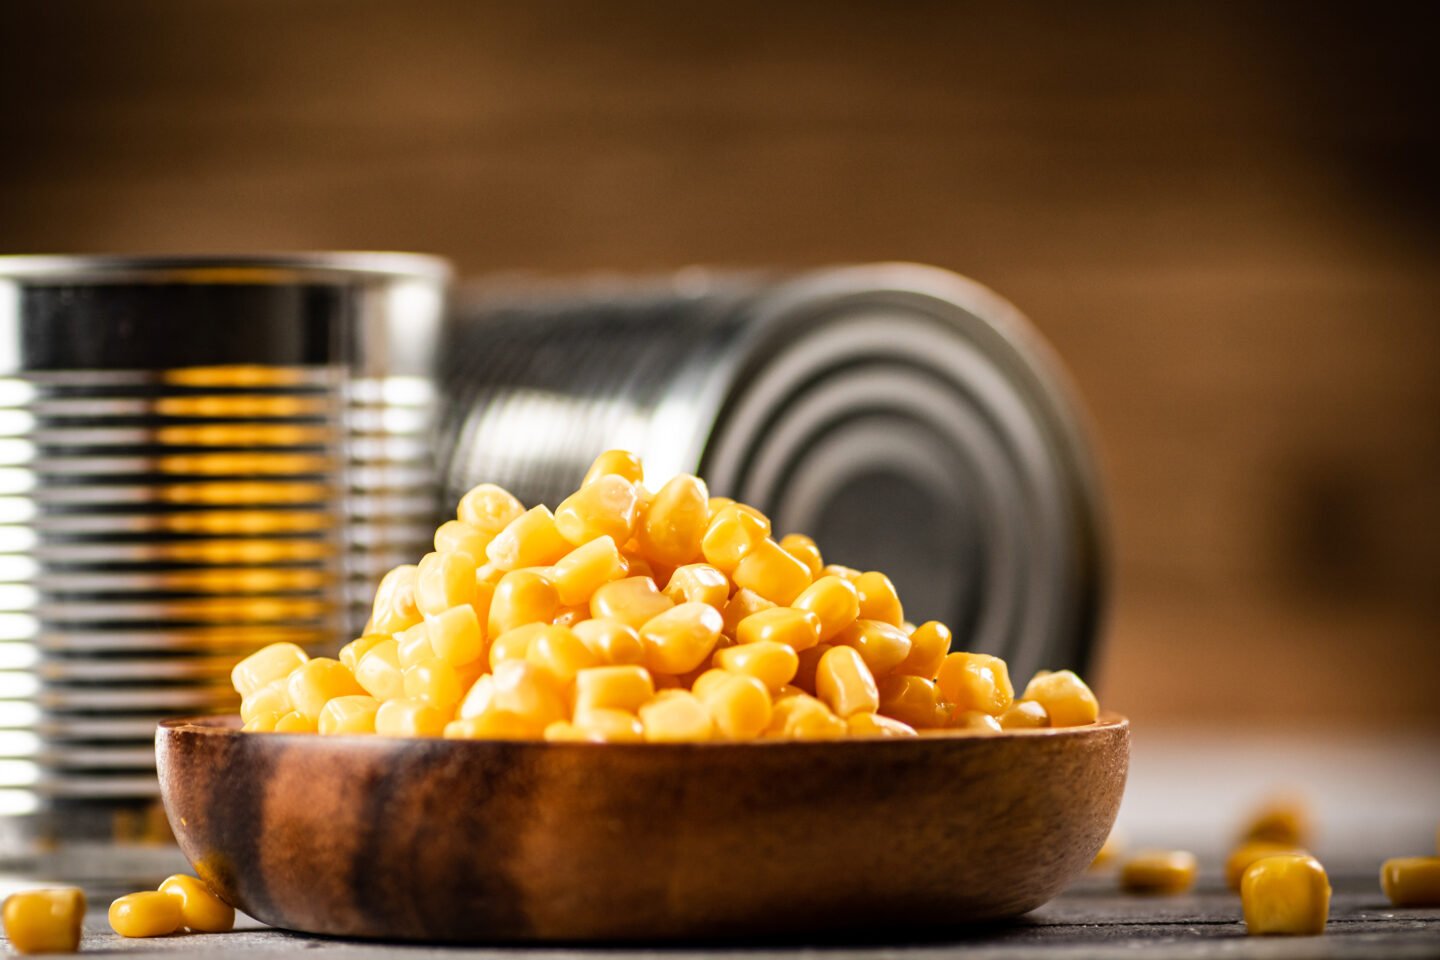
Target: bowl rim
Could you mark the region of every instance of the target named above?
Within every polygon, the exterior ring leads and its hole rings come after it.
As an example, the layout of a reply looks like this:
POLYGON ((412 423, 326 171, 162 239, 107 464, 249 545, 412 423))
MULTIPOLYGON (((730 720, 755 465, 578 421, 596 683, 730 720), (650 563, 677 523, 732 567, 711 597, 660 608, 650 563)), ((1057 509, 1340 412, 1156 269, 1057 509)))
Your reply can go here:
POLYGON ((1129 732, 1130 719, 1114 711, 1102 711, 1096 721, 1086 725, 986 731, 954 730, 942 734, 911 737, 860 736, 826 740, 803 740, 780 738, 761 738, 745 741, 715 741, 664 743, 636 742, 612 743, 577 741, 556 742, 533 739, 483 739, 428 737, 394 737, 364 734, 320 736, 314 733, 247 733, 240 729, 239 715, 225 714, 171 718, 158 722, 155 734, 231 739, 242 736, 256 736, 284 744, 340 745, 369 744, 371 749, 397 749, 409 744, 450 745, 443 749, 471 749, 481 747, 503 747, 508 749, 585 750, 599 749, 648 752, 678 752, 793 749, 808 750, 853 746, 866 750, 881 743, 893 748, 912 749, 919 745, 1002 743, 1025 739, 1044 740, 1085 737, 1118 731, 1129 732))

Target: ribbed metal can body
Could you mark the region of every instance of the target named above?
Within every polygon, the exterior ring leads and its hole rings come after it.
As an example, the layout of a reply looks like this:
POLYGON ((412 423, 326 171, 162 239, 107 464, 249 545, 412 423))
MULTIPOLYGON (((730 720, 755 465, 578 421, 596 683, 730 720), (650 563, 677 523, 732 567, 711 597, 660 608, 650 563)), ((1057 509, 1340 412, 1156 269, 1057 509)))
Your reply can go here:
POLYGON ((699 472, 715 494, 742 498, 771 514, 777 533, 804 532, 815 537, 827 561, 888 572, 898 585, 909 620, 941 619, 953 628, 959 647, 1004 655, 1021 681, 1037 668, 1085 667, 1098 630, 1105 581, 1103 504, 1079 403, 1047 346, 1016 308, 978 284, 943 270, 903 263, 824 269, 784 277, 688 272, 646 285, 597 279, 577 284, 481 285, 464 292, 450 325, 442 368, 441 471, 448 501, 481 480, 505 484, 526 502, 554 504, 579 482, 591 458, 607 448, 624 447, 643 454, 652 487, 678 472, 699 472))
POLYGON ((447 277, 444 262, 411 255, 321 254, 232 258, 0 257, 0 854, 12 869, 50 875, 72 873, 78 861, 91 881, 109 874, 146 873, 146 843, 159 859, 170 855, 156 806, 152 732, 162 716, 234 709, 228 669, 245 652, 279 639, 328 653, 364 621, 361 604, 382 571, 421 552, 434 525, 433 364, 447 277))

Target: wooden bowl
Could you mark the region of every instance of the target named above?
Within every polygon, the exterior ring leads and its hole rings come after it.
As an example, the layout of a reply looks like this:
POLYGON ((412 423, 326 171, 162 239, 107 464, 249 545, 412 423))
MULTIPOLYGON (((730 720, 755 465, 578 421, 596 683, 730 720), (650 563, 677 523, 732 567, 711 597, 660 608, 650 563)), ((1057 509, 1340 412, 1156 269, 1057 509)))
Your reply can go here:
POLYGON ((235 719, 169 720, 157 730, 156 745, 162 795, 175 835, 199 875, 229 902, 259 920, 296 931, 354 937, 451 942, 828 936, 866 930, 894 935, 1017 916, 1046 902, 1086 868, 1109 833, 1121 799, 1128 763, 1128 721, 1108 715, 1086 727, 911 739, 668 745, 429 740, 240 733, 235 719))

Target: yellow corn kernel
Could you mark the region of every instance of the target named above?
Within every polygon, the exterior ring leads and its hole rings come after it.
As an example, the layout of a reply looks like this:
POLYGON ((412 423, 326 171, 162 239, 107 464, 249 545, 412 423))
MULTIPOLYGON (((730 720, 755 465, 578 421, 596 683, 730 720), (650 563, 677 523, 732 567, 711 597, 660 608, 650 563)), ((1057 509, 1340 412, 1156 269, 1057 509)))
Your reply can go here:
POLYGON ((243 723, 242 732, 274 732, 275 726, 283 714, 272 711, 265 711, 254 715, 243 723))
POLYGON ((404 686, 402 665, 397 641, 392 639, 376 645, 360 659, 355 670, 355 679, 364 692, 382 702, 403 696, 404 686))
POLYGON ((638 630, 651 619, 674 606, 673 602, 656 588, 654 580, 644 576, 634 576, 608 583, 596 590, 590 600, 591 617, 616 621, 638 630))
POLYGON ((448 739, 525 740, 542 737, 546 726, 537 726, 534 720, 504 709, 491 709, 477 716, 451 721, 445 725, 441 736, 448 739))
POLYGON ((415 592, 419 566, 408 564, 395 567, 384 576, 377 588, 372 608, 371 625, 367 632, 385 633, 392 634, 418 623, 421 615, 417 607, 415 592))
POLYGON ((587 738, 582 730, 569 721, 555 721, 545 727, 542 735, 544 740, 548 742, 587 742, 587 738))
POLYGON ((783 644, 798 652, 815 646, 819 641, 821 626, 819 617, 811 612, 791 607, 776 606, 761 610, 746 617, 736 626, 735 635, 739 645, 750 645, 762 642, 770 642, 783 644))
POLYGON ((560 503, 555 512, 555 525, 560 534, 570 543, 578 546, 602 536, 608 536, 620 544, 628 542, 635 533, 638 516, 638 495, 634 484, 619 475, 606 474, 583 486, 560 503))
POLYGON ((572 544, 561 535, 548 508, 540 504, 511 521, 487 546, 486 555, 490 563, 502 570, 511 571, 529 567, 543 566, 555 563, 573 548, 572 544))
POLYGON ((333 698, 324 705, 317 722, 317 731, 323 735, 374 733, 375 729, 375 716, 380 704, 378 700, 368 695, 361 694, 333 698))
POLYGON ((566 627, 552 625, 538 631, 531 641, 526 652, 527 661, 547 671, 563 686, 572 683, 578 671, 600 665, 599 659, 590 649, 572 630, 566 627))
POLYGON ((714 724, 709 710, 696 695, 688 691, 674 690, 664 692, 639 708, 638 716, 643 728, 644 738, 651 742, 698 742, 711 740, 714 735, 714 724))
POLYGON ((715 647, 723 625, 722 615, 711 606, 701 603, 685 603, 673 607, 648 620, 638 632, 646 651, 646 665, 654 673, 682 674, 695 669, 707 661, 715 647))
POLYGON ((887 576, 877 571, 867 571, 853 581, 859 596, 860 610, 859 619, 879 621, 898 627, 904 623, 903 609, 895 587, 887 576))
POLYGON ((708 521, 708 492, 703 481, 691 475, 681 474, 671 479, 654 495, 636 532, 636 538, 643 556, 652 562, 674 567, 700 560, 702 556, 702 539, 706 533, 708 521))
POLYGON ((359 661, 363 655, 380 643, 393 637, 387 634, 372 633, 363 635, 342 647, 337 657, 353 674, 357 668, 359 661))
POLYGON ((777 691, 793 679, 798 669, 799 661, 798 655, 790 645, 769 640, 763 640, 722 649, 716 652, 714 659, 716 666, 727 671, 748 674, 757 678, 771 691, 777 691))
POLYGON ((278 718, 275 724, 273 732, 278 733, 317 733, 317 722, 297 711, 292 711, 278 718))
POLYGON ((530 646, 535 639, 552 625, 543 623, 533 623, 517 627, 502 634, 493 640, 488 651, 488 663, 492 670, 502 662, 527 659, 530 646))
POLYGON ((1325 871, 1316 859, 1307 855, 1276 855, 1257 860, 1247 868, 1242 878, 1240 890, 1244 920, 1249 934, 1316 935, 1324 932, 1328 916, 1331 888, 1325 871))
POLYGON ((610 475, 617 475, 634 484, 640 484, 643 479, 643 466, 640 460, 632 453, 622 450, 609 450, 600 454, 589 468, 582 482, 582 487, 595 482, 602 477, 610 475))
POLYGON ((740 589, 729 599, 723 608, 723 631, 725 635, 732 638, 737 636, 739 623, 748 617, 762 610, 774 608, 775 604, 750 590, 740 589))
POLYGON ((779 605, 791 605, 811 582, 810 571, 802 562, 783 550, 773 540, 765 539, 750 550, 735 568, 732 579, 737 586, 751 590, 779 605))
POLYGON ((125 895, 115 900, 109 908, 108 917, 111 926, 119 936, 130 938, 142 938, 168 935, 177 931, 181 925, 181 903, 179 899, 158 891, 145 891, 125 895))
POLYGON ((12 949, 21 954, 76 952, 79 947, 86 905, 84 893, 79 888, 70 887, 23 891, 7 896, 2 908, 4 933, 12 949))
MULTIPOLYGON (((681 690, 688 688, 703 701, 711 690, 726 679, 731 674, 727 671, 717 667, 702 669, 686 677, 677 678, 681 690)), ((661 687, 657 683, 657 690, 661 687)))
POLYGON ((827 564, 822 570, 822 575, 827 576, 835 576, 853 584, 857 581, 862 574, 860 570, 850 567, 838 564, 827 564))
MULTIPOLYGON (((457 519, 493 537, 524 513, 523 504, 509 492, 494 484, 482 484, 473 488, 462 497, 457 508, 457 519)), ((474 557, 478 562, 480 557, 474 557)))
POLYGON ((875 713, 862 712, 850 716, 846 722, 851 736, 874 737, 913 737, 918 736, 917 730, 910 725, 892 717, 875 713))
POLYGON ((742 559, 770 535, 771 530, 769 521, 764 515, 741 504, 733 503, 723 507, 709 520, 701 542, 701 549, 706 562, 726 573, 733 572, 742 559))
POLYGON ((403 669, 403 689, 405 698, 422 700, 447 716, 452 713, 462 698, 465 689, 460 676, 455 667, 436 657, 430 657, 403 669))
POLYGON ((421 559, 416 579, 416 606, 422 615, 434 615, 462 604, 468 604, 474 595, 476 566, 470 555, 463 553, 430 553, 421 559))
MULTIPOLYGON (((963 710, 955 712, 946 725, 949 729, 968 730, 978 732, 999 733, 1004 727, 1000 719, 981 711, 963 710)), ((1035 726, 1044 726, 1044 723, 1039 723, 1035 726)))
POLYGON ((1440 907, 1440 856, 1395 858, 1385 861, 1381 869, 1380 878, 1383 891, 1393 905, 1399 907, 1440 907))
POLYGON ((1049 727, 1049 718, 1044 706, 1034 701, 1020 700, 1014 702, 1006 709, 998 715, 997 719, 1002 729, 1028 729, 1049 727))
POLYGON ((200 879, 186 875, 172 875, 159 885, 158 891, 180 900, 181 925, 195 933, 215 933, 229 931, 234 927, 235 909, 220 898, 200 879))
POLYGON ((1310 813, 1304 801, 1298 796, 1283 795, 1270 798, 1252 813, 1243 830, 1242 838, 1246 840, 1262 840, 1304 847, 1309 845, 1312 833, 1310 813))
POLYGON ((1097 699, 1087 685, 1073 672, 1069 670, 1037 674, 1028 684, 1022 698, 1041 703, 1046 709, 1052 726, 1059 727, 1082 725, 1095 722, 1099 711, 1097 699))
POLYGON ((367 692, 357 683, 354 676, 338 660, 327 658, 316 658, 309 661, 291 674, 287 682, 289 698, 294 710, 317 723, 321 712, 328 701, 337 697, 352 695, 363 695, 367 692))
POLYGON ((284 714, 293 708, 288 691, 288 678, 280 678, 258 689, 242 700, 240 710, 241 721, 248 722, 259 714, 266 713, 284 714))
POLYGON ((456 711, 456 719, 474 719, 492 708, 494 704, 494 674, 483 674, 475 680, 466 693, 456 711))
POLYGON ((911 650, 906 659, 895 668, 895 673, 934 679, 938 674, 944 659, 948 653, 952 639, 951 631, 939 621, 929 621, 915 628, 910 634, 911 650))
POLYGON ((819 642, 829 641, 854 623, 859 616, 859 594, 852 583, 838 576, 829 575, 820 577, 803 591, 793 602, 793 607, 816 615, 820 621, 819 642))
POLYGON ((496 586, 490 603, 486 636, 495 638, 517 627, 533 623, 551 623, 560 604, 557 588, 551 578, 534 570, 515 570, 504 575, 496 586))
POLYGON ((821 576, 824 565, 822 557, 817 545, 813 539, 803 534, 791 533, 783 537, 779 542, 779 546, 792 556, 801 561, 809 570, 812 580, 821 576))
POLYGON ((1275 843, 1270 841, 1246 841, 1235 848, 1226 859, 1224 867, 1225 880, 1229 888, 1238 892, 1245 872, 1251 864, 1264 857, 1282 855, 1308 855, 1308 851, 1292 845, 1275 843))
POLYGON ((492 709, 508 711, 521 717, 541 731, 553 721, 569 719, 569 711, 555 678, 547 671, 527 661, 515 660, 500 664, 493 673, 493 692, 492 709))
POLYGON ((374 718, 375 732, 381 736, 398 737, 440 737, 449 716, 423 700, 402 698, 387 701, 379 706, 374 718))
POLYGON ((779 699, 774 704, 770 723, 765 732, 765 736, 802 740, 827 740, 848 737, 850 730, 847 721, 838 717, 821 701, 804 693, 800 693, 779 699))
POLYGON ((655 686, 651 675, 644 667, 633 665, 588 668, 577 673, 575 681, 575 709, 577 713, 594 709, 616 709, 633 713, 655 696, 655 686))
POLYGON ((730 594, 730 583, 725 574, 713 566, 702 562, 678 567, 669 579, 663 593, 676 604, 691 602, 705 603, 718 609, 724 608, 730 594))
POLYGON ((914 728, 935 728, 947 725, 948 713, 940 701, 938 687, 934 682, 921 677, 896 673, 877 681, 879 697, 879 711, 914 728))
POLYGON ((711 714, 717 733, 724 738, 732 740, 747 740, 756 738, 765 731, 771 720, 772 704, 768 690, 761 681, 751 675, 725 672, 716 682, 704 685, 703 690, 696 693, 711 714))
POLYGON ((645 660, 645 648, 636 631, 629 626, 618 621, 606 619, 581 620, 572 627, 572 631, 594 653, 598 665, 614 665, 643 664, 645 660))
POLYGON ((428 643, 435 656, 454 666, 459 667, 480 661, 486 652, 482 630, 474 608, 468 604, 463 604, 434 615, 427 615, 426 620, 428 643))
POLYGON ((710 520, 713 521, 720 511, 736 502, 732 498, 724 497, 710 496, 708 503, 708 511, 710 520))
POLYGON ((580 740, 592 742, 639 742, 644 740, 644 729, 640 720, 630 712, 609 708, 597 708, 576 712, 572 725, 580 740))
POLYGON ((815 677, 816 695, 838 716, 845 719, 857 712, 877 712, 879 705, 878 688, 873 675, 860 654, 853 648, 846 646, 835 646, 825 652, 817 664, 815 677))
POLYGON ((242 698, 248 697, 257 690, 275 681, 289 676, 292 672, 305 664, 310 658, 297 644, 281 642, 268 645, 244 658, 232 669, 231 678, 234 688, 242 698))
POLYGON ((976 710, 996 716, 1002 715, 1012 705, 1014 693, 1005 662, 999 658, 984 654, 958 652, 947 655, 942 662, 937 678, 942 697, 960 710, 976 710))
POLYGON ((584 606, 588 613, 588 603, 595 591, 607 583, 624 578, 628 573, 628 566, 613 538, 604 534, 571 551, 555 564, 552 578, 557 591, 560 603, 568 607, 584 606))
POLYGON ((394 638, 397 645, 398 660, 402 668, 406 668, 435 655, 430 642, 429 625, 423 622, 396 634, 394 638))
POLYGON ((1150 850, 1139 852, 1122 866, 1120 878, 1121 886, 1128 891, 1141 893, 1170 894, 1186 892, 1194 884, 1197 868, 1196 859, 1192 853, 1185 851, 1150 850))
POLYGON ((452 520, 444 523, 437 529, 434 538, 435 551, 441 553, 465 553, 477 564, 487 559, 485 550, 494 534, 485 531, 459 520, 452 520))
POLYGON ((900 627, 878 620, 859 619, 834 638, 836 644, 854 648, 864 660, 873 675, 878 678, 889 675, 908 657, 913 645, 910 639, 900 627))

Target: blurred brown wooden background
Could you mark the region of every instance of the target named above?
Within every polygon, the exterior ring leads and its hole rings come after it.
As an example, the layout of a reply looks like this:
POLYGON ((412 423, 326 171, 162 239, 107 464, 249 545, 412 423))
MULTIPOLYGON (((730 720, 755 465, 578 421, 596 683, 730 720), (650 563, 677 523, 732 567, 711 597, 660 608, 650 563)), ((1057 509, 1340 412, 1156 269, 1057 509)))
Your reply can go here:
POLYGON ((783 3, 673 4, 174 0, 130 3, 10 2, 0 8, 0 244, 3 252, 394 248, 443 252, 471 273, 508 269, 653 271, 692 263, 795 264, 906 258, 952 267, 990 284, 1025 309, 1064 355, 1092 409, 1113 499, 1118 585, 1103 674, 1108 700, 1148 722, 1416 723, 1440 730, 1440 153, 1430 24, 1424 9, 1384 5, 783 3))

